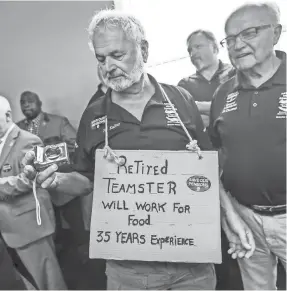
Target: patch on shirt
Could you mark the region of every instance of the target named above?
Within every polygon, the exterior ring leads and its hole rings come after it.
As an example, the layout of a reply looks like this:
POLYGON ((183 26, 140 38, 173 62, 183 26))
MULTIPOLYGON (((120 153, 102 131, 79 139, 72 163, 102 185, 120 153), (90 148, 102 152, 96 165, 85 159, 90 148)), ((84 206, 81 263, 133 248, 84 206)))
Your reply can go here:
MULTIPOLYGON (((115 123, 117 124, 111 125, 109 126, 108 130, 110 131, 120 126, 120 123, 115 123)), ((105 132, 105 128, 104 127, 103 132, 105 132)))
POLYGON ((91 128, 92 130, 96 128, 98 129, 99 128, 101 124, 105 123, 105 121, 107 117, 108 116, 104 116, 93 120, 92 122, 91 120, 91 128))
POLYGON ((239 92, 237 91, 233 93, 232 93, 227 96, 225 105, 223 109, 222 113, 224 113, 232 111, 237 110, 237 97, 239 94, 239 92))
POLYGON ((278 105, 278 112, 276 116, 276 118, 286 118, 287 116, 287 92, 283 92, 279 98, 278 105))
POLYGON ((74 148, 77 149, 79 147, 76 141, 75 140, 74 148))
POLYGON ((177 111, 177 110, 173 104, 174 109, 169 103, 164 103, 164 107, 165 115, 167 122, 167 126, 180 126, 180 122, 175 111, 177 111))

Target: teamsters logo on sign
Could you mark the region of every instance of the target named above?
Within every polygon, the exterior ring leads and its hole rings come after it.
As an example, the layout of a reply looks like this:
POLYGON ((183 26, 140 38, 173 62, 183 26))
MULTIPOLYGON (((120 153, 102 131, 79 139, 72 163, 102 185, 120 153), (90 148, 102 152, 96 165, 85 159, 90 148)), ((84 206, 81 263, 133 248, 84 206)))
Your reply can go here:
POLYGON ((204 192, 208 190, 211 186, 211 183, 209 179, 203 176, 194 175, 196 176, 191 176, 187 181, 187 186, 192 190, 196 192, 204 192))

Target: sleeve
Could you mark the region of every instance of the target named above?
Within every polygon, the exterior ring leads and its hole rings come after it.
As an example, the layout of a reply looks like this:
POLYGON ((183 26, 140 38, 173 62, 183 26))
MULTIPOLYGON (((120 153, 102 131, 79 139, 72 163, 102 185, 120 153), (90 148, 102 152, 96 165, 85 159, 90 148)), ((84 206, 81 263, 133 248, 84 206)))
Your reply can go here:
POLYGON ((73 159, 74 152, 75 148, 76 135, 76 131, 74 127, 70 124, 69 120, 65 117, 62 119, 61 126, 61 138, 63 142, 66 142, 71 160, 73 159))
POLYGON ((212 99, 210 111, 210 122, 208 128, 208 132, 210 140, 214 148, 218 149, 221 148, 221 139, 216 127, 216 120, 224 106, 224 105, 219 95, 219 93, 221 86, 219 86, 215 92, 212 99))
POLYGON ((88 134, 87 134, 90 122, 89 121, 87 109, 83 114, 81 118, 80 123, 77 134, 75 146, 75 152, 72 166, 74 171, 75 171, 85 176, 90 180, 93 181, 94 177, 94 159, 92 159, 87 151, 87 148, 88 134))
POLYGON ((188 91, 188 89, 186 85, 186 80, 185 79, 181 79, 178 84, 177 86, 181 87, 188 91))
POLYGON ((23 145, 23 147, 19 152, 14 154, 18 154, 18 158, 19 164, 20 174, 16 175, 17 176, 1 177, 0 180, 0 200, 8 200, 12 198, 14 196, 20 195, 31 191, 32 187, 32 182, 28 179, 25 176, 23 172, 22 172, 24 167, 22 163, 22 161, 26 153, 27 152, 33 149, 34 146, 38 145, 42 145, 41 141, 38 137, 33 135, 29 135, 29 139, 27 143, 23 145))
POLYGON ((190 112, 193 124, 195 124, 195 138, 197 139, 199 147, 203 150, 211 150, 212 148, 211 144, 209 140, 207 132, 205 130, 203 122, 199 111, 194 99, 191 94, 184 89, 180 88, 178 88, 182 96, 183 96, 190 106, 190 112))

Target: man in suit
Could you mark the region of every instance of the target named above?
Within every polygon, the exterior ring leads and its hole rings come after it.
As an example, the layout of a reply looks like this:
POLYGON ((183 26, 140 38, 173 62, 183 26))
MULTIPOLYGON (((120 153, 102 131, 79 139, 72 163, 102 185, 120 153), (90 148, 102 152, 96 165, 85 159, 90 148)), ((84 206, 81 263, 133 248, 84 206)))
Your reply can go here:
POLYGON ((5 245, 0 235, 0 290, 22 290, 26 289, 24 283, 21 278, 17 273, 13 266, 13 263, 8 253, 5 245))
MULTIPOLYGON (((42 103, 39 97, 36 93, 30 91, 26 91, 21 94, 20 101, 21 110, 26 118, 18 122, 17 124, 20 128, 28 131, 40 137, 45 146, 62 142, 66 143, 68 148, 70 159, 73 160, 74 151, 75 147, 76 131, 67 118, 62 116, 47 113, 42 111, 42 103)), ((68 247, 73 247, 73 242, 76 245, 81 245, 86 234, 85 233, 81 207, 81 202, 80 198, 72 197, 68 195, 59 195, 51 192, 51 198, 55 207, 56 221, 56 241, 58 249, 63 251, 65 236, 65 232, 62 225, 63 223, 61 214, 69 225, 72 238, 69 242, 68 247)), ((66 168, 61 167, 60 171, 66 171, 66 168)))
POLYGON ((6 98, 0 96, 0 229, 3 239, 9 247, 15 249, 22 262, 33 278, 39 289, 67 289, 56 257, 52 236, 55 229, 55 222, 53 209, 49 194, 45 189, 37 188, 36 193, 40 205, 41 225, 37 225, 36 212, 36 205, 32 188, 32 183, 21 174, 23 170, 23 166, 21 162, 26 152, 32 149, 36 145, 42 145, 41 140, 36 136, 19 128, 13 121, 10 105, 6 98))

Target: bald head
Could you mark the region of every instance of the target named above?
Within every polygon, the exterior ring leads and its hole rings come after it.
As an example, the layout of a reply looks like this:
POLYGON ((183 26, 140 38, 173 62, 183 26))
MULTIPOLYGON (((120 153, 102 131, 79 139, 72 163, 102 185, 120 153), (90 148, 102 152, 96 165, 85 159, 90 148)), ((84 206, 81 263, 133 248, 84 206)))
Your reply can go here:
POLYGON ((11 107, 9 102, 5 97, 1 96, 0 97, 0 110, 1 114, 5 113, 4 114, 9 111, 11 112, 11 107))
POLYGON ((6 132, 9 128, 13 122, 12 119, 11 107, 9 102, 5 97, 1 96, 0 97, 0 138, 5 135, 6 132))

